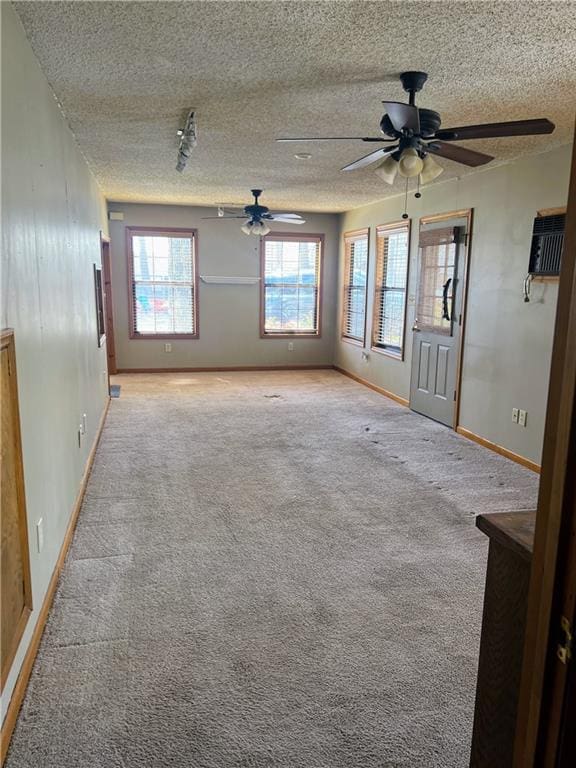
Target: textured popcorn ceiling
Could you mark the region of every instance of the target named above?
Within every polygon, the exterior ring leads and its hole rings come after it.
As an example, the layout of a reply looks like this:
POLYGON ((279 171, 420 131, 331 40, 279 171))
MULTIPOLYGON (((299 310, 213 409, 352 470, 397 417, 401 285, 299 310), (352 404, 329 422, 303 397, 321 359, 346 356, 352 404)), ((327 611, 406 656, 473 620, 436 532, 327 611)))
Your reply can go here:
MULTIPOLYGON (((444 126, 548 116, 558 126, 552 135, 467 142, 466 146, 493 154, 499 162, 571 142, 576 88, 576 26, 573 2, 331 2, 269 2, 18 2, 14 4, 37 56, 62 106, 70 125, 106 196, 111 200, 189 204, 246 203, 251 186, 264 187, 266 205, 298 211, 343 211, 402 191, 401 185, 387 187, 369 168, 344 174, 338 168, 371 150, 371 145, 355 143, 276 145, 275 137, 306 135, 377 135, 383 99, 405 100, 397 75, 406 68, 427 70, 430 79, 416 103, 440 111, 444 126), (183 175, 174 170, 178 143, 176 132, 189 107, 197 111, 200 140, 183 175), (295 152, 312 152, 310 161, 296 160, 295 152)), ((440 159, 446 170, 440 180, 471 172, 466 167, 440 159)))

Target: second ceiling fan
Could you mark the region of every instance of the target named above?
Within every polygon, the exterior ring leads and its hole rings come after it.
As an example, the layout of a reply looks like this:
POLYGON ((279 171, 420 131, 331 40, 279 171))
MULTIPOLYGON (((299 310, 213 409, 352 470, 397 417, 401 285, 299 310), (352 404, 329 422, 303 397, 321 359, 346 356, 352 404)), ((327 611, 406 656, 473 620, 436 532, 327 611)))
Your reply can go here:
POLYGON ((278 142, 301 142, 316 141, 357 140, 369 143, 392 143, 393 146, 380 148, 345 166, 341 170, 350 171, 376 163, 382 163, 375 171, 386 183, 393 184, 397 174, 407 178, 419 176, 420 183, 426 184, 442 173, 443 169, 430 155, 440 156, 474 168, 492 161, 495 157, 451 143, 458 140, 483 139, 503 137, 548 134, 554 130, 555 125, 546 118, 483 124, 441 129, 441 118, 438 112, 428 109, 415 107, 415 94, 421 90, 428 77, 425 72, 409 71, 401 74, 400 79, 404 89, 409 95, 409 103, 383 101, 386 111, 380 122, 380 129, 383 135, 379 137, 331 137, 279 138, 278 142))
POLYGON ((244 213, 241 215, 226 215, 219 212, 219 215, 214 217, 202 217, 205 219, 218 219, 222 220, 231 219, 248 219, 240 229, 247 235, 267 235, 270 231, 269 222, 281 222, 289 224, 304 224, 305 220, 300 215, 291 213, 272 213, 267 206, 260 205, 259 198, 263 191, 259 189, 252 189, 251 192, 254 197, 254 202, 244 207, 244 213))

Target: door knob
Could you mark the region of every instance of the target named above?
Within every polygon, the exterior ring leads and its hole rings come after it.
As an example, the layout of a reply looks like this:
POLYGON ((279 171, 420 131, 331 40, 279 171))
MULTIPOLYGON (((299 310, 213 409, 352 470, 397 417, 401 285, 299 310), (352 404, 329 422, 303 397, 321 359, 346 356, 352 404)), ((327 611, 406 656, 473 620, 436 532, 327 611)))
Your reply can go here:
POLYGON ((420 332, 421 329, 418 326, 416 321, 412 327, 412 331, 416 332, 420 332))

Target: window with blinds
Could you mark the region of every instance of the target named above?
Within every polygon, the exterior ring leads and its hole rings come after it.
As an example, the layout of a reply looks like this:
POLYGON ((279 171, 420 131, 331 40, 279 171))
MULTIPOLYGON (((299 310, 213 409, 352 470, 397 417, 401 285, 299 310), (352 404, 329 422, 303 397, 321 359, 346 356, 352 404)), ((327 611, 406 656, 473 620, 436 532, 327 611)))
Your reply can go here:
POLYGON ((344 264, 344 285, 342 331, 342 337, 364 343, 365 333, 368 261, 369 237, 369 229, 344 234, 345 255, 344 264))
POLYGON ((198 322, 196 236, 195 230, 157 230, 128 228, 129 272, 131 301, 130 306, 130 338, 198 338, 198 322))
POLYGON ((380 226, 376 230, 376 270, 374 304, 374 314, 372 346, 402 358, 404 344, 407 282, 408 276, 410 223, 402 223, 380 226))
POLYGON ((265 337, 292 336, 320 336, 320 305, 323 235, 288 235, 275 233, 262 238, 261 243, 262 252, 261 269, 261 335, 265 337))

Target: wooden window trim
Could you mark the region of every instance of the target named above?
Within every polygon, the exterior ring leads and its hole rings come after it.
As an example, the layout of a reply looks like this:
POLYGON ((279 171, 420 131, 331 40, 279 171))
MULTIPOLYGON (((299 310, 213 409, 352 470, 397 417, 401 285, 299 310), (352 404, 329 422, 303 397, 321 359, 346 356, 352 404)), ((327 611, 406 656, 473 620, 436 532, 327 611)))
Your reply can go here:
POLYGON ((199 303, 198 236, 198 230, 191 228, 163 227, 130 226, 126 228, 126 246, 128 277, 129 336, 130 340, 197 340, 199 336, 199 303), (135 314, 133 285, 134 281, 133 264, 132 237, 140 233, 150 236, 156 234, 163 236, 168 234, 189 235, 193 241, 193 279, 194 301, 193 313, 194 333, 190 334, 175 333, 141 334, 135 332, 135 314))
POLYGON ((320 339, 322 335, 323 282, 324 258, 324 249, 325 235, 312 233, 299 234, 293 233, 273 232, 260 238, 260 308, 259 315, 260 339, 320 339), (314 242, 319 244, 319 260, 317 294, 317 330, 313 332, 301 331, 275 333, 265 330, 265 249, 267 241, 275 241, 314 242))
POLYGON ((348 343, 365 348, 366 340, 367 312, 368 286, 369 278, 370 252, 370 228, 357 229, 343 233, 344 251, 344 263, 342 297, 341 328, 341 340, 348 343), (366 237, 367 249, 366 280, 366 284, 364 304, 364 321, 363 334, 362 338, 355 337, 346 333, 347 315, 348 276, 349 272, 349 255, 347 249, 347 240, 354 239, 361 239, 366 237))
POLYGON ((408 301, 408 285, 410 277, 410 263, 412 219, 392 222, 388 224, 378 225, 376 229, 376 269, 374 286, 371 351, 402 362, 405 358, 406 328, 408 301), (406 271, 404 285, 404 292, 405 296, 404 303, 402 336, 400 349, 378 345, 376 339, 378 326, 380 321, 379 314, 378 292, 383 279, 381 260, 378 253, 378 237, 382 234, 391 234, 407 231, 407 248, 406 271))

